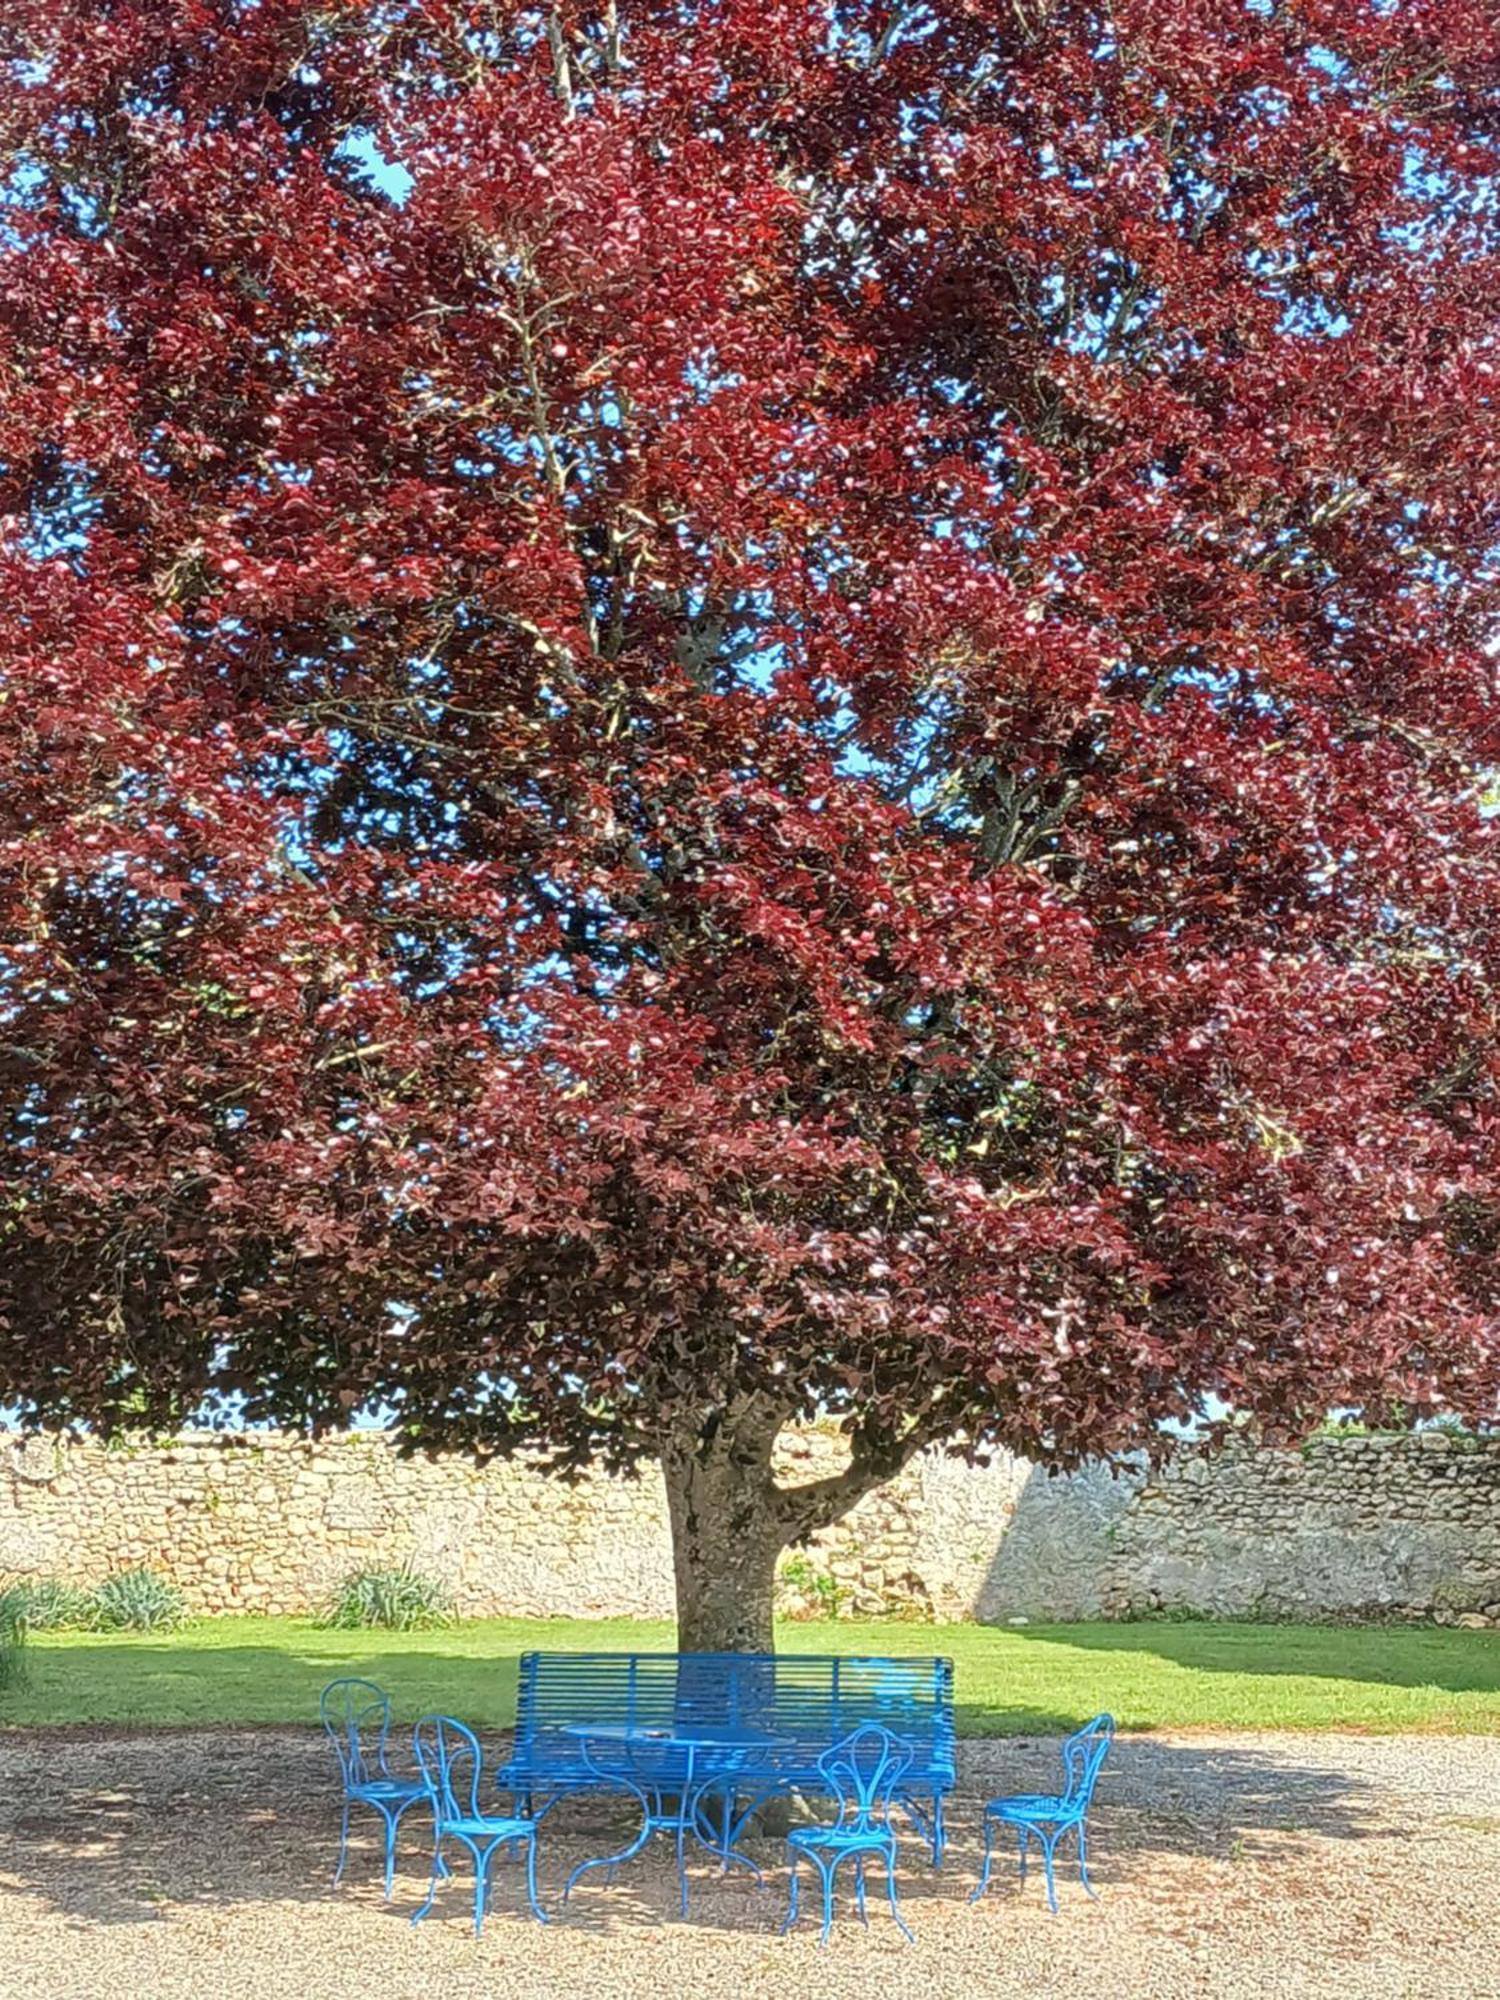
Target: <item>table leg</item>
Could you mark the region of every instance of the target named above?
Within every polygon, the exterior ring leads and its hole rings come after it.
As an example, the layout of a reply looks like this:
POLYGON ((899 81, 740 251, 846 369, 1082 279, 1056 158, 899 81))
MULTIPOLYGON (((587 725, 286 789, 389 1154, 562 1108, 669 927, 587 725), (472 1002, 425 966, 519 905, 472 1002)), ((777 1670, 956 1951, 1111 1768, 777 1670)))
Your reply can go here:
POLYGON ((620 1791, 635 1798, 641 1807, 642 1821, 640 1830, 631 1842, 616 1852, 606 1856, 589 1859, 578 1865, 569 1876, 562 1899, 566 1903, 573 1887, 582 1875, 595 1868, 613 1869, 638 1854, 646 1845, 658 1821, 652 1810, 651 1801, 643 1790, 627 1780, 617 1777, 613 1781, 620 1791))

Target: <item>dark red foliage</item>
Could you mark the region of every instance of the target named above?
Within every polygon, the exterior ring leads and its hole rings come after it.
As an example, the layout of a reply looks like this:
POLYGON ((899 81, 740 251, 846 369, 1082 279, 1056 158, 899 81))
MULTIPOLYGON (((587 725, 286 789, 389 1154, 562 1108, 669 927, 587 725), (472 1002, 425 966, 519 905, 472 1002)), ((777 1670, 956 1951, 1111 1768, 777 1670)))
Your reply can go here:
POLYGON ((742 1396, 779 1415, 838 1413, 871 1477, 927 1437, 999 1442, 1050 1461, 1147 1445, 1213 1397, 1289 1431, 1338 1406, 1496 1412, 1500 833, 1483 802, 1500 756, 1496 592, 1500 523, 1500 59, 1492 0, 751 0, 539 9, 475 0, 8 0, 0 288, 0 1095, 7 1123, 0 1392, 42 1418, 167 1421, 212 1387, 243 1391, 251 1415, 317 1422, 393 1400, 412 1439, 627 1461, 742 1396))

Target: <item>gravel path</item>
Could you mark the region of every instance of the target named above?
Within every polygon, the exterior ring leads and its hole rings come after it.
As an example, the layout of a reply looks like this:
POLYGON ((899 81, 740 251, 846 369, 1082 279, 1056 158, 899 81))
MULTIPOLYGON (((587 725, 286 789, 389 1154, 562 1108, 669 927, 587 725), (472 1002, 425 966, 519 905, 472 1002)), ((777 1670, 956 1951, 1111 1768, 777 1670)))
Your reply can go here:
POLYGON ((394 1905, 382 1905, 373 1840, 355 1851, 343 1889, 328 1886, 338 1822, 330 1754, 315 1734, 279 1730, 139 1735, 37 1732, 0 1738, 0 1995, 36 2000, 496 2000, 861 2000, 885 1990, 940 2000, 1066 1995, 1072 2000, 1280 1999, 1500 2000, 1500 1738, 1164 1735, 1121 1740, 1104 1773, 1091 1832, 1098 1903, 1065 1881, 1059 1918, 1049 1917, 1037 1879, 1020 1889, 1007 1866, 982 1905, 970 1907, 978 1797, 1048 1782, 1052 1746, 1017 1742, 964 1745, 951 1864, 937 1877, 912 1847, 901 1877, 902 1905, 918 1941, 905 1947, 877 1903, 866 1933, 849 1910, 823 1953, 813 1923, 780 1940, 786 1890, 776 1845, 761 1850, 772 1871, 767 1889, 695 1870, 691 1919, 679 1921, 665 1845, 556 1910, 567 1868, 602 1846, 617 1823, 585 1803, 549 1819, 542 1849, 543 1896, 557 1917, 547 1930, 517 1915, 516 1869, 502 1861, 483 1940, 473 1939, 463 1884, 453 1883, 426 1924, 406 1923, 426 1879, 418 1830, 407 1836, 394 1905))

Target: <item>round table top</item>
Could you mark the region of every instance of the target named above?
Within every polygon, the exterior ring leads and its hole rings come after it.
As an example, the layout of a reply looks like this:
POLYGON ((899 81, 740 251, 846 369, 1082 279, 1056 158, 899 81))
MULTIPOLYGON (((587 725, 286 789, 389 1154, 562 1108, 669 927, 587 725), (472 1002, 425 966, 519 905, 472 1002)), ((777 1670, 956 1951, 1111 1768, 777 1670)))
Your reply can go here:
POLYGON ((564 1733, 580 1738, 596 1738, 611 1741, 695 1748, 752 1747, 780 1740, 770 1731, 730 1727, 646 1728, 636 1725, 600 1723, 564 1725, 564 1733))

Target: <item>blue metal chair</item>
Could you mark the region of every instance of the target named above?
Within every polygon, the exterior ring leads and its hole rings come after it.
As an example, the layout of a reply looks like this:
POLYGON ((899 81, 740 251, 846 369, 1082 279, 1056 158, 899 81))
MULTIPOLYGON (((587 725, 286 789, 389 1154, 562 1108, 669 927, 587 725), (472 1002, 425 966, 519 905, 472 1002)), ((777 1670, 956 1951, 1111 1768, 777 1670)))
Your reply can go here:
POLYGON ((428 1797, 426 1785, 417 1777, 401 1778, 390 1770, 386 1754, 391 1716, 389 1698, 375 1682, 349 1677, 327 1684, 320 1697, 320 1716, 338 1757, 344 1793, 339 1854, 334 1877, 335 1886, 341 1880, 347 1857, 351 1805, 358 1803, 375 1809, 384 1821, 384 1896, 390 1901, 393 1886, 396 1833, 400 1820, 409 1809, 428 1797))
POLYGON ((1014 1795, 990 1800, 984 1807, 984 1860, 980 1879, 969 1901, 982 1897, 990 1879, 994 1828, 998 1823, 1015 1827, 1019 1842, 1020 1878, 1024 1883, 1031 1837, 1041 1844, 1049 1906, 1054 1915, 1058 1912, 1054 1876, 1054 1853, 1059 1840, 1071 1831, 1076 1834, 1080 1881, 1088 1895, 1095 1896, 1087 1875, 1086 1814, 1116 1726, 1111 1715, 1102 1713, 1062 1742, 1065 1787, 1059 1795, 1014 1795))
POLYGON ((862 1921, 868 1923, 865 1905, 865 1864, 869 1855, 878 1855, 884 1863, 888 1904, 898 1927, 910 1942, 913 1937, 899 1911, 895 1878, 897 1840, 890 1816, 902 1778, 913 1761, 914 1749, 877 1723, 865 1723, 825 1752, 817 1761, 825 1786, 836 1804, 837 1816, 833 1823, 794 1829, 786 1838, 791 1862, 790 1903, 782 1934, 798 1920, 800 1899, 799 1863, 805 1858, 818 1869, 823 1891, 823 1924, 820 1943, 826 1946, 831 1932, 834 1879, 840 1863, 847 1859, 854 1861, 857 1908, 862 1921))
POLYGON ((433 1804, 435 1840, 432 1875, 426 1900, 411 1918, 414 1924, 426 1916, 433 1906, 439 1880, 449 1873, 442 1850, 446 1839, 456 1840, 470 1852, 475 1871, 474 1930, 480 1936, 487 1902, 489 1865, 497 1851, 512 1845, 524 1847, 526 1858, 526 1892, 533 1914, 543 1923, 548 1921, 536 1898, 536 1818, 524 1816, 487 1814, 481 1809, 482 1753, 473 1731, 454 1718, 431 1714, 418 1721, 413 1736, 414 1751, 433 1804))

